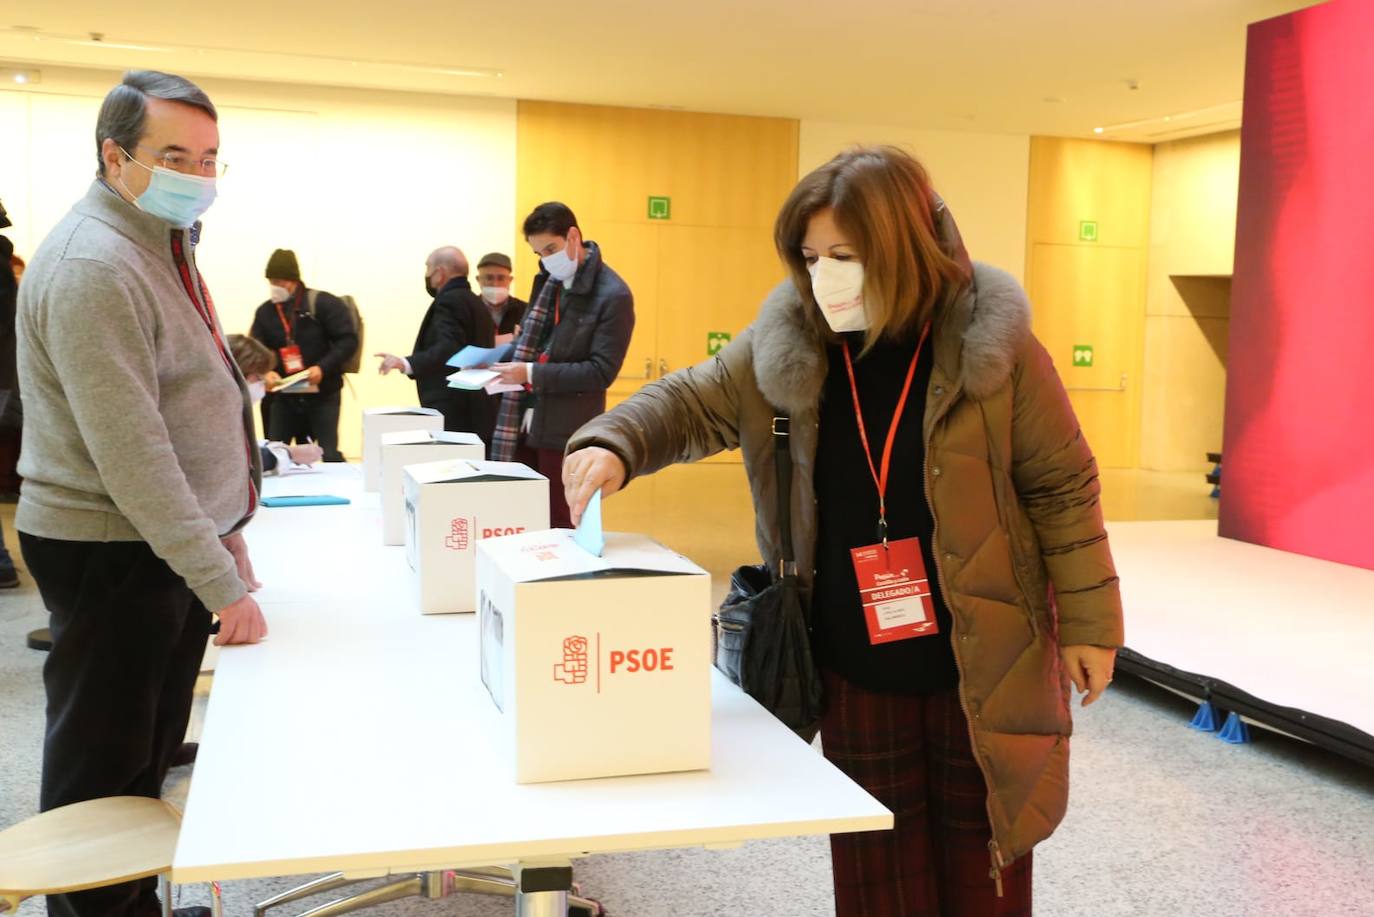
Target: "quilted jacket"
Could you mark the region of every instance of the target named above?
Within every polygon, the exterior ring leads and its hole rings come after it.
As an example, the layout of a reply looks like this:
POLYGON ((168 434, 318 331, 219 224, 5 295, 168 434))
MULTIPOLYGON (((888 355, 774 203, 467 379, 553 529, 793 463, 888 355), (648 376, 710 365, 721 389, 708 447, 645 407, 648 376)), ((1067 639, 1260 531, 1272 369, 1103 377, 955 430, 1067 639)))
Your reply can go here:
MULTIPOLYGON (((1030 332, 1030 306, 1017 281, 998 269, 974 263, 969 285, 945 297, 933 317, 935 364, 927 394, 924 427, 926 465, 908 472, 923 475, 935 523, 934 546, 939 578, 953 618, 952 640, 960 673, 959 690, 986 785, 995 872, 1050 835, 1067 810, 1070 735, 1069 684, 1057 647, 1086 644, 1118 648, 1124 639, 1118 584, 1100 510, 1098 468, 1048 353, 1030 332)), ((771 434, 776 408, 790 414, 794 480, 792 520, 799 574, 808 595, 814 566, 817 519, 813 475, 819 428, 819 402, 827 367, 823 341, 804 318, 806 306, 789 280, 771 291, 754 323, 715 357, 655 382, 577 432, 568 449, 602 445, 622 457, 630 480, 677 462, 692 462, 724 450, 741 449, 754 503, 757 541, 764 558, 775 566, 780 558, 771 434)), ((966 259, 951 218, 942 229, 948 249, 966 259)))

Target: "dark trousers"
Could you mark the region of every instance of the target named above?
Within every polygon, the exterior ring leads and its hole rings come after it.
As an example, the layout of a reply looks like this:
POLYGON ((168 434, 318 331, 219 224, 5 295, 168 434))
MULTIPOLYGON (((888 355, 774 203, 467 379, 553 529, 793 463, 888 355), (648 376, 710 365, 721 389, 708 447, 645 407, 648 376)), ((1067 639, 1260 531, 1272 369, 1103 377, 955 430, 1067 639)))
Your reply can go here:
MULTIPOLYGON (((427 392, 419 398, 421 406, 439 411, 444 416, 444 430, 450 432, 469 432, 481 436, 481 425, 476 410, 478 399, 488 397, 483 393, 465 392, 448 389, 441 392, 427 392)), ((488 441, 484 437, 484 445, 488 441)))
POLYGON ((538 449, 529 447, 522 436, 516 451, 515 460, 539 472, 549 479, 550 520, 550 528, 572 528, 571 517, 562 481, 562 470, 564 455, 562 450, 538 449))
POLYGON ((17 463, 19 458, 21 439, 21 428, 13 426, 0 427, 0 494, 15 494, 19 492, 22 479, 17 472, 17 463))
POLYGON ((831 836, 837 917, 1027 917, 1031 914, 1032 862, 1028 853, 1002 871, 1003 897, 999 898, 992 878, 985 782, 973 756, 968 724, 955 690, 934 696, 907 696, 869 692, 826 671, 828 708, 820 729, 825 757, 895 813, 894 830, 831 836))
MULTIPOLYGON (((47 539, 20 533, 24 558, 51 615, 52 648, 44 665, 47 710, 40 806, 45 811, 82 800, 121 795, 158 797, 172 757, 184 739, 191 709, 193 692, 210 627, 210 615, 181 578, 143 542, 93 543, 47 539)), ((155 877, 142 881, 47 898, 49 914, 63 917, 160 915, 155 877)))
POLYGON ((340 391, 329 394, 291 395, 283 394, 274 395, 268 413, 267 439, 288 444, 304 444, 311 438, 323 451, 323 461, 341 463, 344 459, 338 448, 338 428, 341 398, 340 391))

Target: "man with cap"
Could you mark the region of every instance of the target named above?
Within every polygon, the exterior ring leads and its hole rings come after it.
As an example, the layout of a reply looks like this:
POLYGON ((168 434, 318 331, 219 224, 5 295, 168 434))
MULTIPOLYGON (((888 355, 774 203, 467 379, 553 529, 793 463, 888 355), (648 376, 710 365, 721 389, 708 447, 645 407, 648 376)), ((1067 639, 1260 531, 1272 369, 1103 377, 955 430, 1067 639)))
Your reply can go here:
POLYGON ((338 426, 344 367, 359 345, 351 312, 340 299, 322 290, 311 290, 303 283, 295 252, 277 248, 269 259, 265 272, 269 285, 269 299, 257 308, 250 335, 275 353, 275 365, 266 378, 269 390, 283 378, 307 370, 306 392, 285 392, 269 395, 270 404, 264 410, 267 438, 289 444, 313 442, 321 447, 326 462, 343 462, 338 446, 338 426))
POLYGON ((508 255, 496 251, 483 256, 477 267, 477 277, 483 302, 495 323, 498 344, 507 343, 513 339, 528 307, 528 303, 511 295, 513 279, 512 262, 508 255))
MULTIPOLYGON (((484 256, 478 264, 477 275, 482 302, 495 323, 496 335, 495 340, 498 345, 512 342, 519 333, 519 328, 529 304, 511 295, 513 278, 511 257, 503 253, 493 252, 484 256)), ((475 431, 490 448, 501 400, 499 395, 491 395, 481 392, 475 431)))
POLYGON ((464 346, 494 347, 495 328, 491 315, 472 291, 468 278, 468 262, 463 252, 455 246, 444 246, 433 251, 425 261, 425 291, 431 298, 410 355, 403 357, 388 353, 375 354, 382 360, 378 370, 382 375, 398 370, 415 380, 420 405, 438 410, 444 415, 446 431, 479 433, 482 403, 489 397, 484 393, 450 389, 446 378, 455 371, 446 362, 464 346))

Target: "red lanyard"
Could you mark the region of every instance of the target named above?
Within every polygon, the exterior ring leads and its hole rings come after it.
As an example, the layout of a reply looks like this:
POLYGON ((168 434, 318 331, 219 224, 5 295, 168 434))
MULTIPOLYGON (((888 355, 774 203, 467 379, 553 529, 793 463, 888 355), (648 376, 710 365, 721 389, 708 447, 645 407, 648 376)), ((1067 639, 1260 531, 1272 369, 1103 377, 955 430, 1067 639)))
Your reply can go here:
MULTIPOLYGON (((186 293, 196 311, 202 319, 215 342, 223 361, 231 375, 237 379, 237 373, 231 353, 220 332, 213 302, 207 287, 199 273, 193 282, 180 233, 173 231, 171 237, 172 254, 186 293), (197 287, 204 301, 204 309, 196 295, 197 287)), ((258 447, 255 439, 245 433, 249 473, 249 496, 248 515, 252 515, 257 507, 258 495, 252 479, 253 456, 258 447)))
POLYGON ((293 330, 290 323, 286 319, 284 312, 280 303, 275 304, 277 313, 280 321, 284 329, 287 345, 294 345, 293 330))
POLYGON ((928 323, 923 329, 905 379, 904 385, 895 409, 881 459, 881 471, 875 467, 863 417, 855 375, 847 341, 843 342, 843 350, 853 397, 857 426, 866 457, 879 497, 879 534, 885 546, 887 542, 887 528, 885 496, 890 470, 891 456, 897 431, 901 421, 922 349, 928 335, 930 327, 928 323))

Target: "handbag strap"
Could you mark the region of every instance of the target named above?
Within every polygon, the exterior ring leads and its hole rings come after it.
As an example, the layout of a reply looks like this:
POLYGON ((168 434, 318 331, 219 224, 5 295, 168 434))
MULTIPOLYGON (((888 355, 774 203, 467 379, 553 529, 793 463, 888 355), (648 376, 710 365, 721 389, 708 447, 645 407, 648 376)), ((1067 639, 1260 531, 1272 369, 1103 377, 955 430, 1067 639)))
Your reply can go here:
POLYGON ((781 558, 779 574, 780 578, 797 575, 791 521, 791 500, 793 465, 790 447, 790 419, 785 413, 773 417, 772 430, 776 479, 777 513, 780 529, 781 558))

